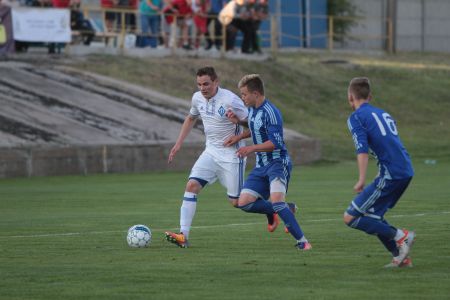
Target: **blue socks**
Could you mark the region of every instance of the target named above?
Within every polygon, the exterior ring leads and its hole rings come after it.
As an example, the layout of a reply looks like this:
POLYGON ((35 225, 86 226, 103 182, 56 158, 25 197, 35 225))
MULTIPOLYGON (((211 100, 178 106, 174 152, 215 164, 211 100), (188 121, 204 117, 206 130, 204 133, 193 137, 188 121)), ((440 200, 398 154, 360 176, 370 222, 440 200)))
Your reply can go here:
POLYGON ((274 220, 273 215, 275 212, 273 209, 272 203, 271 202, 266 200, 258 199, 256 201, 243 206, 239 206, 237 207, 246 212, 253 213, 267 214, 266 215, 269 224, 273 224, 274 220))
POLYGON ((288 229, 290 234, 298 241, 304 236, 304 234, 299 225, 294 215, 290 210, 288 206, 285 202, 275 202, 277 203, 273 203, 273 208, 278 214, 278 215, 283 221, 285 225, 288 229))
POLYGON ((363 216, 356 218, 351 222, 347 225, 351 227, 365 232, 368 234, 377 234, 380 239, 383 238, 382 242, 385 241, 393 240, 397 231, 395 228, 391 227, 388 223, 371 217, 363 216))
POLYGON ((246 212, 256 213, 265 214, 271 214, 271 215, 275 213, 271 202, 266 200, 259 199, 256 201, 243 206, 239 206, 237 207, 246 212))
POLYGON ((294 215, 290 210, 287 204, 284 202, 271 203, 270 201, 260 199, 256 201, 243 206, 239 206, 237 207, 246 212, 265 214, 267 215, 269 224, 273 224, 273 214, 276 212, 283 221, 285 225, 296 240, 300 240, 304 235, 294 215), (272 218, 272 223, 270 218, 270 217, 272 218))
MULTIPOLYGON (((397 247, 396 243, 394 239, 389 239, 382 236, 378 235, 378 238, 388 251, 392 253, 393 257, 395 257, 399 255, 399 251, 397 247)), ((386 220, 382 220, 383 223, 389 226, 394 230, 398 230, 397 229, 389 224, 386 220)))

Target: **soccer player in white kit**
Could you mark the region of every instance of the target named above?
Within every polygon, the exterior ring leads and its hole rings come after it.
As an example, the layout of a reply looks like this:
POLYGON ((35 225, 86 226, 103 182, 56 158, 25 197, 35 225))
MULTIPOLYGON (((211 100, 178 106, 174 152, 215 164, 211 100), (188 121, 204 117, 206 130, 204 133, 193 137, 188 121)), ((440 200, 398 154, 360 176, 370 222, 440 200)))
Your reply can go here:
POLYGON ((199 91, 193 94, 190 111, 183 124, 176 142, 169 154, 168 163, 172 161, 198 118, 202 118, 206 140, 206 147, 193 166, 186 186, 180 213, 180 233, 165 232, 166 239, 182 248, 187 248, 191 225, 195 214, 198 194, 206 184, 211 184, 218 180, 227 189, 227 193, 230 203, 235 207, 237 203, 243 183, 245 160, 236 155, 236 150, 245 145, 241 142, 225 147, 224 143, 230 136, 242 134, 243 128, 239 125, 233 124, 226 116, 227 111, 231 110, 240 119, 246 119, 248 115, 248 110, 238 96, 226 89, 220 88, 218 77, 213 67, 202 67, 197 72, 197 84, 199 91))

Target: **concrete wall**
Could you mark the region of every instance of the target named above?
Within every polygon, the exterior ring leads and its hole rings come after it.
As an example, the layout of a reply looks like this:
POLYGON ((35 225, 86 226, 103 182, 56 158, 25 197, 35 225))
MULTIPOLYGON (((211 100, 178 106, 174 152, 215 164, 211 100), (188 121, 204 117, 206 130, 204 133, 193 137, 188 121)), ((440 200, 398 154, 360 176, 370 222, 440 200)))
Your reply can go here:
POLYGON ((337 43, 335 48, 354 49, 367 49, 384 50, 386 46, 386 41, 387 25, 386 20, 388 13, 389 2, 394 3, 394 14, 396 21, 394 24, 395 40, 395 49, 401 51, 421 51, 450 52, 450 1, 444 0, 350 0, 359 10, 358 15, 365 17, 349 31, 349 35, 360 37, 358 40, 348 39, 343 43, 337 43))
MULTIPOLYGON (((185 143, 172 164, 167 165, 167 158, 173 143, 168 143, 137 144, 121 145, 89 146, 51 147, 30 147, 0 148, 0 178, 17 177, 46 176, 71 175, 83 175, 99 173, 135 173, 151 171, 188 171, 205 147, 201 143, 185 143)), ((286 141, 294 164, 306 164, 320 159, 321 155, 320 141, 293 133, 286 141)), ((251 156, 248 160, 248 167, 254 166, 255 157, 251 156)))
POLYGON ((398 0, 397 8, 396 49, 407 51, 427 51, 450 52, 450 1, 446 0, 398 0))
POLYGON ((360 20, 353 26, 348 34, 354 38, 348 38, 345 42, 335 44, 338 48, 361 49, 384 49, 385 41, 381 37, 385 35, 386 29, 386 23, 382 21, 386 19, 386 0, 373 0, 369 1, 361 0, 352 0, 352 3, 358 8, 357 15, 365 17, 360 20))

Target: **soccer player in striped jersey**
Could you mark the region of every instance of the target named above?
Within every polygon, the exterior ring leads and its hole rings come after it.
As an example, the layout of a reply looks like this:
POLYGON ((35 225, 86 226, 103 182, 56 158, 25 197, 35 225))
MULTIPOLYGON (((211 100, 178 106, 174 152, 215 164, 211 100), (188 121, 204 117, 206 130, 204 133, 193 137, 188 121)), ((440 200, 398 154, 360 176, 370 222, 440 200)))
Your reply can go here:
POLYGON ((348 102, 354 111, 348 119, 348 126, 353 138, 356 150, 359 173, 359 178, 353 189, 358 194, 344 213, 344 222, 351 227, 377 236, 393 257, 392 262, 385 267, 395 267, 412 266, 411 259, 408 255, 415 236, 414 232, 403 229, 398 229, 389 224, 384 218, 385 213, 395 205, 408 186, 413 176, 414 172, 410 158, 399 137, 396 122, 387 112, 370 104, 371 98, 371 89, 369 79, 364 77, 351 79, 348 89, 348 102), (379 172, 374 181, 365 188, 365 183, 368 163, 369 151, 378 159, 379 172))
MULTIPOLYGON (((253 140, 253 145, 241 147, 237 150, 238 157, 245 157, 256 152, 256 166, 247 177, 239 198, 238 205, 244 212, 259 213, 269 215, 274 212, 275 221, 274 225, 278 225, 278 216, 283 220, 288 231, 296 240, 295 246, 301 250, 311 250, 311 245, 304 235, 291 209, 285 201, 292 165, 283 137, 283 123, 281 113, 269 100, 265 98, 264 83, 258 74, 250 74, 243 77, 238 84, 243 102, 249 108, 248 125, 250 131, 245 131, 240 135, 229 138, 228 142, 232 143, 251 136, 253 140)), ((241 122, 242 118, 236 118, 235 114, 229 111, 228 116, 234 123, 241 122)))
POLYGON ((192 168, 185 190, 182 205, 180 211, 180 233, 165 232, 166 239, 182 248, 187 248, 189 244, 188 240, 192 222, 195 214, 198 195, 207 184, 211 184, 218 180, 227 190, 228 199, 232 205, 236 207, 242 186, 245 167, 245 159, 238 157, 236 153, 237 149, 245 144, 241 142, 231 145, 224 145, 225 140, 229 137, 241 134, 243 130, 242 126, 232 123, 226 116, 227 110, 231 110, 241 119, 247 119, 248 111, 238 96, 226 89, 220 88, 218 77, 213 67, 205 67, 199 69, 196 74, 197 84, 199 91, 193 94, 190 111, 181 128, 179 136, 169 155, 168 162, 171 163, 198 118, 202 119, 206 141, 206 147, 192 168))

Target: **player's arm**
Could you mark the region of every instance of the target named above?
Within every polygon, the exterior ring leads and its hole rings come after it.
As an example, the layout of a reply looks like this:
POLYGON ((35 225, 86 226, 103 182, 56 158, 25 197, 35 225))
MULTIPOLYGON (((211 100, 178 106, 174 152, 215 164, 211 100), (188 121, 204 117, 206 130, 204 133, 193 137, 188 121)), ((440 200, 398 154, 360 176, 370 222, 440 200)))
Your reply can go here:
POLYGON ((248 128, 248 110, 243 104, 242 100, 240 99, 236 96, 231 101, 231 105, 227 110, 226 115, 229 120, 234 124, 238 124, 247 128, 248 128))
POLYGON ((358 193, 362 192, 364 187, 367 173, 368 162, 369 156, 368 154, 369 150, 367 134, 364 128, 361 123, 360 119, 354 114, 349 118, 348 123, 349 129, 352 135, 357 155, 357 159, 358 169, 359 175, 357 183, 353 187, 354 191, 358 193))
POLYGON ((229 137, 225 140, 223 145, 226 147, 232 146, 240 141, 240 140, 248 138, 251 136, 251 133, 249 129, 245 129, 242 133, 238 135, 234 135, 229 137))
POLYGON ((366 178, 368 163, 369 158, 368 153, 358 153, 357 156, 357 161, 359 173, 359 178, 357 182, 354 186, 354 191, 358 193, 362 192, 362 191, 364 187, 366 178))
POLYGON ((192 129, 197 119, 197 116, 190 114, 188 114, 183 123, 182 127, 181 127, 179 135, 175 144, 172 148, 169 155, 168 159, 168 163, 171 163, 174 158, 176 154, 180 149, 185 139, 192 129))
POLYGON ((245 157, 251 154, 251 153, 260 152, 271 152, 275 149, 275 145, 269 140, 261 144, 251 145, 239 148, 236 152, 237 156, 240 157, 245 157))

